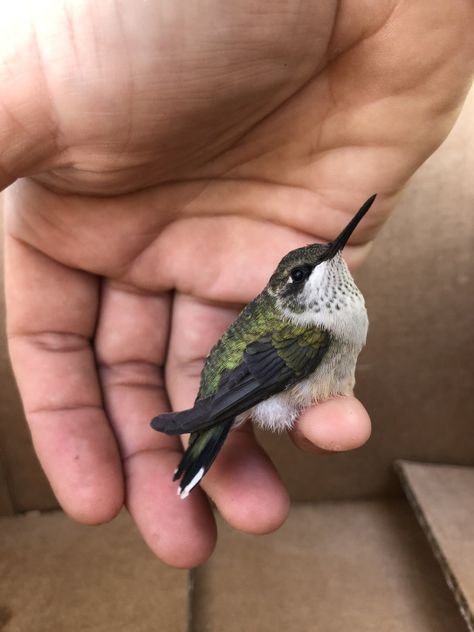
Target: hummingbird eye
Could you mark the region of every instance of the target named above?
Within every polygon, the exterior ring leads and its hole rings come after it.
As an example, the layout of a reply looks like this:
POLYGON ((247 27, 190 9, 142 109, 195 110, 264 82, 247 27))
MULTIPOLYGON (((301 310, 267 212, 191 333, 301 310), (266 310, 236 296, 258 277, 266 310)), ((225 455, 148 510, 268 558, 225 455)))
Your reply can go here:
POLYGON ((289 281, 293 283, 300 283, 306 280, 310 275, 312 270, 310 266, 300 266, 293 268, 290 272, 289 277, 289 281))

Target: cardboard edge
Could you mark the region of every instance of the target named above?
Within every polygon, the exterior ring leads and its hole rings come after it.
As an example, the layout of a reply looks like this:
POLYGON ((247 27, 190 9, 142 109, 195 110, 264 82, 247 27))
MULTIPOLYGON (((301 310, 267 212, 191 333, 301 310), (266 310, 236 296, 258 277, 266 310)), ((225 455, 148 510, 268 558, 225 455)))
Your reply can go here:
POLYGON ((413 465, 429 466, 431 463, 426 463, 404 460, 397 460, 393 465, 394 469, 398 476, 407 499, 414 512, 416 518, 426 536, 434 555, 441 567, 444 576, 448 586, 452 592, 464 620, 470 632, 474 632, 474 614, 454 573, 450 567, 449 562, 443 552, 433 532, 428 518, 419 502, 408 475, 406 471, 406 466, 413 465))

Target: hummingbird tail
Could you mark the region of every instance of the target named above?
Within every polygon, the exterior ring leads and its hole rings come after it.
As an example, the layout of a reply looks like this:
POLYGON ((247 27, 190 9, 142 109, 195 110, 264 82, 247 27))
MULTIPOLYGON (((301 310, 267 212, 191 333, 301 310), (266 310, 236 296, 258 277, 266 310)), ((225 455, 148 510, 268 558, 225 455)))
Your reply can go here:
POLYGON ((232 418, 205 430, 192 433, 188 447, 182 458, 174 475, 173 480, 180 480, 178 491, 178 495, 183 499, 187 497, 192 490, 201 480, 213 463, 227 436, 233 424, 234 419, 232 418))

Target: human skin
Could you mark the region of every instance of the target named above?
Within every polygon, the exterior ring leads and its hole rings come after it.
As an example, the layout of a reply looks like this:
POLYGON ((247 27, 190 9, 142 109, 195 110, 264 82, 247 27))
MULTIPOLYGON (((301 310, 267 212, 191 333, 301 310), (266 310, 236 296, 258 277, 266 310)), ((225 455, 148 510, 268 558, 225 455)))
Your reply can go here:
MULTIPOLYGON (((182 451, 180 440, 151 431, 148 421, 159 412, 192 406, 205 356, 244 304, 258 294, 282 255, 301 244, 333 238, 370 194, 379 193, 376 202, 344 252, 352 268, 363 261, 405 182, 444 139, 454 122, 468 88, 473 66, 473 3, 469 0, 421 0, 404 2, 364 0, 251 3, 188 0, 185 10, 170 1, 145 3, 76 1, 19 2, 2 10, 0 30, 0 180, 5 188, 5 244, 7 321, 10 354, 37 454, 61 505, 74 518, 87 524, 111 520, 125 502, 147 544, 165 563, 188 568, 203 562, 212 552, 217 534, 208 495, 229 524, 249 533, 266 533, 280 526, 288 512, 288 495, 272 464, 256 442, 249 426, 232 433, 201 487, 182 502, 170 478, 182 451)), ((364 444, 370 433, 369 415, 355 398, 337 398, 304 412, 291 436, 302 447, 316 452, 349 450, 364 444)))

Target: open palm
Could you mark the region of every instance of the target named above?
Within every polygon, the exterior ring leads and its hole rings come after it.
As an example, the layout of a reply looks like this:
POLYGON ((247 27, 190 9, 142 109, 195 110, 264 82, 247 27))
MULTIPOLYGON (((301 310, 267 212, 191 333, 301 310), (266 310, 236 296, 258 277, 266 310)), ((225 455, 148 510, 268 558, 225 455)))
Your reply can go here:
MULTIPOLYGON (((4 184, 12 184, 6 194, 7 323, 11 356, 38 456, 64 509, 79 520, 94 523, 112 518, 125 501, 147 543, 164 561, 179 566, 194 566, 208 557, 215 542, 215 525, 206 495, 198 490, 183 503, 170 479, 182 448, 178 440, 151 431, 148 421, 160 411, 190 407, 196 394, 203 358, 240 309, 262 288, 282 254, 311 241, 332 239, 369 194, 378 192, 378 200, 346 251, 352 266, 362 261, 403 184, 445 137, 455 119, 472 71, 472 4, 466 1, 366 2, 275 2, 257 7, 248 3, 188 2, 181 12, 175 3, 79 2, 50 3, 44 0, 25 24, 21 1, 2 27, 17 34, 1 44, 5 130, 1 164, 4 184)), ((248 427, 233 433, 202 486, 231 525, 260 534, 278 527, 287 515, 288 499, 282 483, 248 427)), ((367 413, 354 397, 324 403, 305 413, 293 434, 298 444, 318 450, 342 450, 360 446, 371 432, 367 413)))

